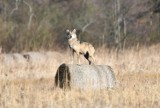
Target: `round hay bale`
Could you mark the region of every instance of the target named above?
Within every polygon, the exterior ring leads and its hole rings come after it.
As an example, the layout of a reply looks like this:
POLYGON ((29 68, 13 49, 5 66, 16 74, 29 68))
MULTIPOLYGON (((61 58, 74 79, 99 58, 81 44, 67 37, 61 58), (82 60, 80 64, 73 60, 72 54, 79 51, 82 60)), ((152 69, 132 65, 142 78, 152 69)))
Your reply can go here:
POLYGON ((9 65, 10 65, 15 63, 14 60, 15 62, 13 54, 3 54, 3 63, 9 65))
POLYGON ((14 61, 15 59, 15 64, 19 63, 20 64, 25 64, 27 62, 25 58, 24 58, 22 54, 18 53, 14 53, 13 55, 14 61))
POLYGON ((60 65, 56 73, 55 80, 55 85, 58 87, 66 89, 66 88, 77 89, 100 89, 113 88, 115 85, 115 76, 113 71, 111 67, 106 65, 87 65, 67 64, 64 64, 60 65))
POLYGON ((27 61, 34 63, 45 63, 47 59, 47 55, 45 53, 41 52, 26 52, 28 53, 24 53, 23 56, 27 61))
POLYGON ((49 61, 51 61, 53 63, 63 62, 64 61, 62 53, 54 51, 50 52, 52 51, 48 51, 47 53, 46 51, 46 54, 49 59, 49 61))
POLYGON ((24 58, 22 54, 18 53, 10 53, 6 54, 1 54, 1 61, 3 64, 10 65, 23 64, 25 64, 27 62, 25 58, 24 58))

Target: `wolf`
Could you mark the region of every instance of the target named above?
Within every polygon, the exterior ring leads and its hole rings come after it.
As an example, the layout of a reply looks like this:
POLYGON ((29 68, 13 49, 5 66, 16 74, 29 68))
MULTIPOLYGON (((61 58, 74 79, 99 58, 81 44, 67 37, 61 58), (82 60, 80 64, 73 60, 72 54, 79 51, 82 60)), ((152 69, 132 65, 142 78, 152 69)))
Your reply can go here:
POLYGON ((73 29, 73 31, 70 31, 68 28, 66 31, 68 39, 68 43, 71 50, 72 52, 72 56, 74 60, 74 53, 76 53, 78 57, 79 61, 80 64, 80 58, 79 60, 80 54, 82 55, 88 60, 89 64, 90 65, 95 62, 94 54, 95 52, 95 48, 90 43, 84 42, 80 42, 77 38, 76 29, 73 29))

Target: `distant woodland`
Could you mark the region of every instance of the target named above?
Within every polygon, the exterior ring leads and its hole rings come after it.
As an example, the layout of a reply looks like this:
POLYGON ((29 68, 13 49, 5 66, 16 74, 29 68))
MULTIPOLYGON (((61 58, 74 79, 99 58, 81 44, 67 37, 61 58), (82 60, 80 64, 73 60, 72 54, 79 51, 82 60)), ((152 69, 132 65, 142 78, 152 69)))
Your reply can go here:
POLYGON ((46 50, 54 50, 65 49, 68 47, 67 40, 65 32, 66 29, 72 29, 76 28, 77 30, 78 39, 82 41, 86 41, 92 43, 96 47, 119 48, 117 49, 129 48, 133 46, 140 45, 148 45, 155 44, 160 42, 160 0, 0 0, 0 45, 3 49, 4 52, 16 52, 45 49, 46 50))

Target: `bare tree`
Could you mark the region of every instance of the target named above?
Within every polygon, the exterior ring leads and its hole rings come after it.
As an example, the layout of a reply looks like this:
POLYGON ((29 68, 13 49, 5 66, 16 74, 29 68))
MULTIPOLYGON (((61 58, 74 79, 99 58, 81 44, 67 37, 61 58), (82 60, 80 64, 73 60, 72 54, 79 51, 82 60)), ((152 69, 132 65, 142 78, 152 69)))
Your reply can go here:
POLYGON ((114 17, 115 15, 114 21, 115 19, 114 23, 115 22, 114 24, 115 28, 114 26, 115 34, 115 41, 117 49, 117 53, 120 49, 123 49, 125 47, 127 35, 127 18, 125 17, 129 16, 127 14, 129 13, 131 6, 127 0, 122 0, 124 1, 119 0, 115 0, 115 6, 114 10, 115 12, 114 17))
POLYGON ((16 11, 19 9, 19 2, 23 2, 27 7, 28 5, 29 11, 29 17, 28 24, 28 28, 30 28, 32 21, 33 15, 34 17, 33 10, 31 4, 30 4, 24 0, 15 0, 15 8, 13 9, 12 10, 10 14, 10 16, 16 11))
POLYGON ((18 2, 19 4, 19 0, 15 0, 15 8, 13 9, 12 10, 10 14, 11 15, 20 8, 17 6, 19 5, 18 2))
POLYGON ((122 16, 120 12, 120 0, 115 0, 115 41, 117 45, 117 53, 121 47, 121 41, 120 43, 121 35, 121 25, 120 25, 122 20, 122 16))
POLYGON ((28 28, 30 28, 32 21, 33 16, 34 16, 32 7, 29 3, 24 0, 23 0, 24 4, 26 4, 28 6, 29 10, 29 15, 28 28))

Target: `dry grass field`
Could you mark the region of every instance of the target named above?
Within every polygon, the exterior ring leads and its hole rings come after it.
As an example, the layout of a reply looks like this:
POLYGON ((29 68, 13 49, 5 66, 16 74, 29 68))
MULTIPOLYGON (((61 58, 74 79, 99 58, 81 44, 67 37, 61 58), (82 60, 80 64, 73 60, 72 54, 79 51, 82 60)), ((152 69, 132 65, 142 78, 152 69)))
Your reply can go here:
MULTIPOLYGON (((100 90, 94 91, 88 90, 84 91, 78 90, 64 91, 60 89, 54 87, 54 76, 59 65, 63 63, 70 63, 70 58, 69 51, 57 52, 40 52, 46 55, 45 57, 40 54, 34 55, 32 61, 27 62, 20 57, 16 56, 10 58, 7 56, 12 56, 13 54, 8 55, 6 54, 1 54, 0 71, 0 108, 64 108, 91 108, 89 107, 98 108, 156 108, 160 107, 160 44, 147 47, 137 47, 121 51, 118 55, 113 51, 109 51, 103 48, 97 49, 95 56, 96 56, 96 64, 102 64, 111 66, 115 72, 116 77, 118 83, 116 88, 107 90, 100 90)), ((87 64, 88 62, 81 57, 81 63, 87 64)), ((78 63, 76 59, 74 61, 78 63)))

